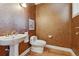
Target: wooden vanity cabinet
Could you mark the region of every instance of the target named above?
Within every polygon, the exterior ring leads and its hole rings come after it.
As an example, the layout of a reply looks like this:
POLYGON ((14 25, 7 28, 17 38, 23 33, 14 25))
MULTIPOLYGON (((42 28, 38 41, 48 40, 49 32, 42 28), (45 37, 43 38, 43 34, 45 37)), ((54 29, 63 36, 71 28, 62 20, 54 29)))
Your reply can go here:
POLYGON ((9 50, 5 50, 10 48, 8 47, 10 46, 1 46, 0 44, 0 56, 8 56, 9 54, 9 50))

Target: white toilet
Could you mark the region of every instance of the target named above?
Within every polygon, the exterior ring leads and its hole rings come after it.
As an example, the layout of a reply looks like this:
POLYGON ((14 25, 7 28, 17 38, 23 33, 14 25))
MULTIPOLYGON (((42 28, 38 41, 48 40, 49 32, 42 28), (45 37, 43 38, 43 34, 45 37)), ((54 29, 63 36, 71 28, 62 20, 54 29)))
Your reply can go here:
POLYGON ((31 51, 38 53, 43 53, 44 48, 46 44, 46 41, 42 40, 38 40, 37 36, 31 36, 30 41, 31 47, 31 51))

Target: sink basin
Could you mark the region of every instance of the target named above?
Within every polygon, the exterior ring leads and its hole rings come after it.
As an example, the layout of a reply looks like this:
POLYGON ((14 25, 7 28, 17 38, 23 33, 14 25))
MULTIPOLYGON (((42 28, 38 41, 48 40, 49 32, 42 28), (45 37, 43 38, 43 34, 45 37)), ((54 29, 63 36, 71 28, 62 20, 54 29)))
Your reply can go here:
MULTIPOLYGON (((9 55, 12 56, 18 56, 19 55, 19 51, 18 46, 19 48, 19 43, 24 40, 26 40, 27 36, 28 37, 28 33, 26 34, 18 34, 6 36, 0 36, 0 45, 2 45, 6 46, 6 45, 10 46, 10 48, 9 55)), ((30 39, 28 39, 28 40, 29 40, 30 39)))
POLYGON ((17 44, 17 43, 22 41, 23 39, 24 41, 24 38, 28 37, 24 34, 18 34, 16 35, 3 36, 0 37, 0 45, 12 45, 17 44))

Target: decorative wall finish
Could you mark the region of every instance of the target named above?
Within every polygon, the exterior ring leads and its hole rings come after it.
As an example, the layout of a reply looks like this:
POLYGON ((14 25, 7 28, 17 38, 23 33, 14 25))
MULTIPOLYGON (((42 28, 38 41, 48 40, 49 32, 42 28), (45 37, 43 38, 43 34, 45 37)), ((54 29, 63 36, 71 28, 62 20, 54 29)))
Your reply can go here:
POLYGON ((23 30, 27 29, 27 21, 28 23, 27 16, 25 14, 24 9, 22 7, 21 8, 19 4, 11 3, 13 4, 7 3, 3 4, 5 3, 1 4, 0 5, 0 33, 7 33, 8 32, 9 33, 15 30, 20 33, 24 31, 23 30))

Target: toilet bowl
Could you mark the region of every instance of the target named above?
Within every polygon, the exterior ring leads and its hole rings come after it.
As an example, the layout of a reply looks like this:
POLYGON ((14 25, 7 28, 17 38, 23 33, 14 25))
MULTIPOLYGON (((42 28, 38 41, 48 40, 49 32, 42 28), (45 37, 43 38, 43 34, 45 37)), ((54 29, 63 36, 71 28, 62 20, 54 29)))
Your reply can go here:
POLYGON ((43 53, 44 48, 46 44, 46 41, 42 40, 38 40, 37 36, 31 36, 30 41, 31 47, 31 51, 38 53, 43 53))

